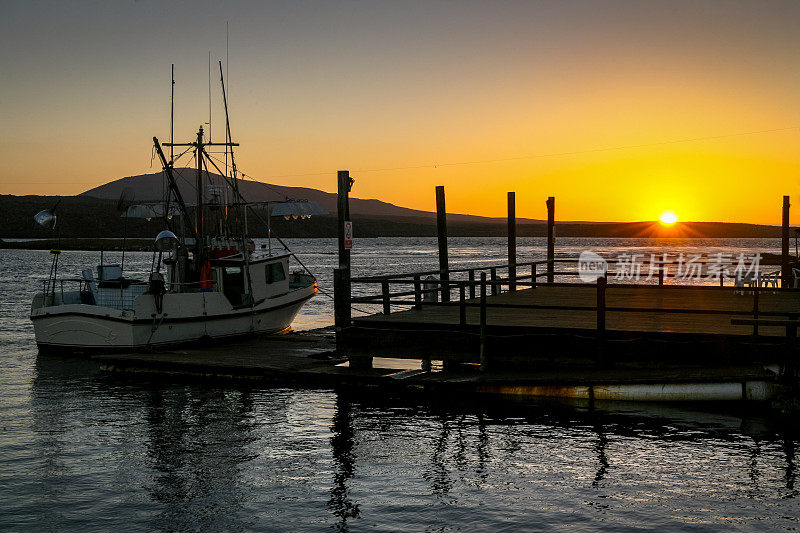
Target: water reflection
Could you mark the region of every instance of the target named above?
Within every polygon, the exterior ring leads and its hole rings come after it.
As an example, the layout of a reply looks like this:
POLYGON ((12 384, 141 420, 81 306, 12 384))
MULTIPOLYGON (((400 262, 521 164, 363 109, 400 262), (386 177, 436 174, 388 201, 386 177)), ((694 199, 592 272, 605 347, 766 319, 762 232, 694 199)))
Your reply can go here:
POLYGON ((788 493, 786 497, 794 497, 798 496, 798 491, 795 490, 795 450, 796 446, 794 441, 783 436, 783 449, 786 460, 784 479, 788 493))
POLYGON ((595 431, 597 434, 597 439, 594 448, 597 455, 599 466, 594 478, 592 485, 593 487, 597 487, 604 477, 609 467, 608 460, 606 456, 606 448, 608 441, 602 426, 598 424, 599 425, 595 425, 595 431))
POLYGON ((431 493, 440 497, 446 496, 452 485, 447 465, 447 458, 448 443, 450 436, 450 423, 447 417, 440 415, 438 421, 440 428, 432 450, 429 469, 424 475, 425 479, 430 483, 431 493))
POLYGON ((796 430, 783 420, 772 420, 751 413, 644 405, 452 400, 437 396, 399 397, 348 390, 271 389, 122 380, 93 372, 86 362, 39 357, 32 385, 31 407, 34 459, 22 458, 11 470, 16 489, 25 495, 12 510, 18 521, 0 518, 0 526, 20 525, 23 515, 38 516, 63 529, 92 528, 92 516, 105 516, 104 526, 148 530, 225 529, 352 530, 406 524, 409 530, 463 528, 496 529, 524 519, 531 527, 564 529, 588 527, 599 513, 611 528, 639 527, 642 521, 670 530, 688 526, 701 519, 718 528, 725 524, 749 529, 766 523, 778 527, 797 527, 796 430))
POLYGON ((165 530, 186 530, 201 524, 213 527, 244 527, 230 518, 239 516, 245 496, 240 480, 241 468, 254 457, 247 452, 248 445, 255 440, 253 433, 252 401, 247 391, 195 390, 184 388, 173 388, 165 390, 151 390, 147 395, 147 437, 145 441, 149 467, 154 473, 147 489, 152 499, 162 505, 162 510, 153 520, 155 527, 165 530))
POLYGON ((354 431, 352 421, 352 404, 344 395, 337 395, 336 408, 331 429, 333 434, 330 438, 330 442, 335 469, 328 507, 338 520, 337 529, 341 531, 348 531, 348 518, 359 518, 359 506, 351 501, 348 493, 349 483, 354 474, 355 468, 354 439, 354 431))

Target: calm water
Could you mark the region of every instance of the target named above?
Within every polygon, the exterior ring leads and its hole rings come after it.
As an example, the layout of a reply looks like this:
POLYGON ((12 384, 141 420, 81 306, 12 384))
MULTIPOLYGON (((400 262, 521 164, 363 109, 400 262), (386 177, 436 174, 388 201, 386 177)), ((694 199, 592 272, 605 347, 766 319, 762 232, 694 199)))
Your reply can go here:
MULTIPOLYGON (((38 289, 50 263, 47 252, 0 250, 1 353, 0 390, 0 530, 226 530, 350 531, 597 530, 795 531, 800 529, 800 493, 797 487, 798 422, 730 408, 719 409, 613 404, 594 406, 556 402, 467 401, 425 396, 389 397, 374 391, 253 387, 207 382, 196 384, 121 379, 98 372, 95 365, 85 360, 38 356, 27 316, 31 294, 38 289)), ((436 267, 435 239, 357 239, 353 259, 356 274, 436 267)), ((588 247, 612 253, 660 251, 665 244, 672 251, 705 252, 776 251, 778 241, 720 240, 687 243, 626 240, 560 240, 558 245, 566 256, 588 247)), ((451 239, 452 263, 492 263, 505 256, 503 239, 451 239)), ((304 240, 291 243, 327 289, 336 258, 333 240, 304 240)), ((300 330, 332 323, 331 300, 320 294, 295 323, 300 330)), ((78 265, 96 261, 97 253, 65 252, 61 273, 77 272, 78 265)), ((543 257, 543 240, 520 239, 519 262, 543 257)), ((125 257, 131 271, 147 271, 151 256, 139 253, 125 257)))

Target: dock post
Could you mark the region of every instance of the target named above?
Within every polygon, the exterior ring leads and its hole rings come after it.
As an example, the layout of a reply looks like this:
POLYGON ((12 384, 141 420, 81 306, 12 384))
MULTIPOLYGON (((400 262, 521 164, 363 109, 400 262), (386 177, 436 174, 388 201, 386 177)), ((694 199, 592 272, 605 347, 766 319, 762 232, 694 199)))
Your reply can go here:
POLYGON ((439 255, 439 265, 441 285, 441 302, 450 302, 449 274, 448 251, 446 218, 445 195, 444 186, 436 186, 437 231, 439 255))
POLYGON ((538 275, 537 270, 537 265, 535 262, 531 264, 531 288, 535 288, 537 284, 537 279, 538 275))
POLYGON ((465 287, 462 281, 459 285, 459 300, 460 304, 459 311, 459 321, 461 326, 466 326, 467 322, 466 317, 465 292, 465 287))
POLYGON ((597 295, 596 299, 597 315, 597 329, 600 334, 606 329, 606 294, 607 280, 605 276, 602 276, 597 278, 597 295))
MULTIPOLYGON (((338 253, 339 267, 334 269, 334 314, 337 349, 346 354, 344 331, 351 326, 351 290, 350 251, 345 244, 345 222, 350 222, 349 199, 349 193, 354 182, 347 170, 339 170, 337 176, 338 253)), ((359 357, 349 357, 350 368, 372 368, 372 357, 359 357)))
POLYGON ((339 268, 350 268, 350 251, 345 245, 345 222, 350 222, 349 199, 349 193, 353 183, 347 170, 338 171, 338 190, 337 203, 338 225, 338 242, 339 268))
POLYGON ((790 200, 790 196, 783 196, 782 222, 781 253, 781 288, 791 288, 791 270, 789 260, 789 220, 790 200))
POLYGON ((491 294, 494 295, 498 294, 497 276, 497 272, 495 267, 490 268, 491 282, 491 294))
MULTIPOLYGON (((797 328, 797 323, 796 323, 786 325, 786 336, 787 340, 785 360, 783 369, 784 373, 784 382, 794 388, 797 384, 796 375, 796 366, 795 362, 796 352, 797 328)), ((796 314, 791 314, 787 317, 795 322, 798 318, 796 314)))
POLYGON ((482 271, 481 276, 480 303, 480 349, 479 353, 480 369, 481 372, 485 372, 487 368, 486 347, 485 349, 486 339, 486 324, 487 320, 486 313, 486 273, 482 271))
MULTIPOLYGON (((414 281, 414 291, 415 309, 420 310, 422 309, 422 302, 423 300, 421 292, 421 279, 420 275, 414 275, 413 279, 414 281)), ((430 358, 423 358, 421 362, 421 369, 426 372, 430 372, 432 365, 430 358)))
POLYGON ((351 325, 351 306, 350 297, 351 299, 349 269, 345 268, 334 268, 334 314, 337 343, 341 338, 343 330, 351 325))
POLYGON ((753 289, 753 317, 756 321, 753 325, 753 336, 759 336, 759 330, 757 320, 759 317, 759 287, 755 286, 753 289))
POLYGON ((555 197, 549 197, 546 202, 547 208, 547 260, 547 283, 553 283, 554 279, 554 255, 555 233, 555 220, 554 216, 555 208, 555 197))
POLYGON ((351 318, 351 293, 350 270, 350 250, 345 247, 345 221, 349 221, 349 192, 352 185, 352 181, 347 170, 340 170, 337 174, 338 189, 337 202, 338 228, 338 257, 339 267, 334 270, 334 294, 335 326, 337 341, 341 339, 343 329, 350 326, 351 318))
POLYGON ((381 283, 382 291, 383 313, 385 315, 389 315, 391 311, 390 308, 390 299, 389 284, 388 280, 383 280, 381 283))
POLYGON ((658 276, 658 285, 663 287, 664 283, 664 273, 665 265, 661 264, 663 265, 659 265, 658 276))
POLYGON ((470 269, 468 272, 469 287, 470 295, 470 299, 474 299, 475 297, 475 273, 474 269, 470 269))
POLYGON ((595 363, 600 366, 605 366, 609 364, 606 352, 606 296, 607 280, 606 276, 602 276, 597 279, 597 293, 596 297, 597 317, 597 327, 595 353, 595 363))
POLYGON ((515 206, 515 192, 508 192, 508 265, 509 291, 516 291, 516 229, 515 206))

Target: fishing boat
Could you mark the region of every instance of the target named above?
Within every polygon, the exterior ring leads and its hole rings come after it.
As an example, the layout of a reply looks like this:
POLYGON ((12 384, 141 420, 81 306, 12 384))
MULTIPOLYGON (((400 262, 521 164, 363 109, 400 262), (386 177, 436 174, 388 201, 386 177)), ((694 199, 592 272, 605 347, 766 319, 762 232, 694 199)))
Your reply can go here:
MULTIPOLYGON (((166 193, 162 205, 132 206, 126 213, 144 212, 163 223, 164 229, 155 237, 152 264, 147 280, 125 278, 122 266, 105 264, 82 270, 77 277, 63 278, 58 276, 59 250, 52 250, 50 273, 41 291, 34 296, 30 316, 39 350, 80 351, 125 351, 169 346, 210 339, 223 339, 245 335, 278 332, 289 328, 298 311, 317 291, 317 280, 308 270, 290 271, 290 260, 294 254, 286 247, 272 246, 272 236, 269 232, 269 246, 258 250, 248 235, 248 211, 253 207, 240 195, 233 148, 239 144, 231 142, 222 70, 219 66, 226 113, 225 142, 214 142, 205 136, 202 125, 191 143, 162 143, 171 149, 169 161, 158 139, 153 137, 154 148, 163 166, 166 193), (192 206, 185 201, 177 185, 174 147, 183 147, 194 155, 196 200, 192 206), (225 178, 222 186, 209 183, 209 166, 225 178), (222 149, 225 154, 225 171, 217 163, 222 149)), ((34 217, 41 225, 53 228, 56 222, 55 210, 44 210, 34 217)), ((266 224, 270 225, 268 206, 266 224)))

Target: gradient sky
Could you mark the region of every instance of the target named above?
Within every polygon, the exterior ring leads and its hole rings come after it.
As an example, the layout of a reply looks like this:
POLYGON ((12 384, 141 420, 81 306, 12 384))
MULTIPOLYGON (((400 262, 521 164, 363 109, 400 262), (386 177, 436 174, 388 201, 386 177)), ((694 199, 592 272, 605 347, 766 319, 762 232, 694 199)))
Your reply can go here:
MULTIPOLYGON (((226 21, 230 29, 229 97, 233 135, 242 145, 236 156, 243 172, 267 182, 335 190, 336 170, 349 169, 357 181, 352 194, 421 209, 434 210, 434 185, 446 185, 448 211, 503 216, 507 191, 517 191, 517 216, 543 218, 546 196, 557 196, 557 218, 576 220, 653 220, 670 208, 682 219, 780 223, 781 195, 790 194, 796 206, 792 223, 800 219, 800 2, 668 1, 385 2, 141 1, 44 2, 0 0, 0 192, 16 194, 75 194, 115 178, 160 170, 151 159, 151 137, 169 138, 169 64, 176 69, 176 139, 190 140, 199 125, 208 120, 208 58, 226 60, 226 21)), ((213 75, 214 137, 221 140, 222 126, 217 74, 213 75)))

